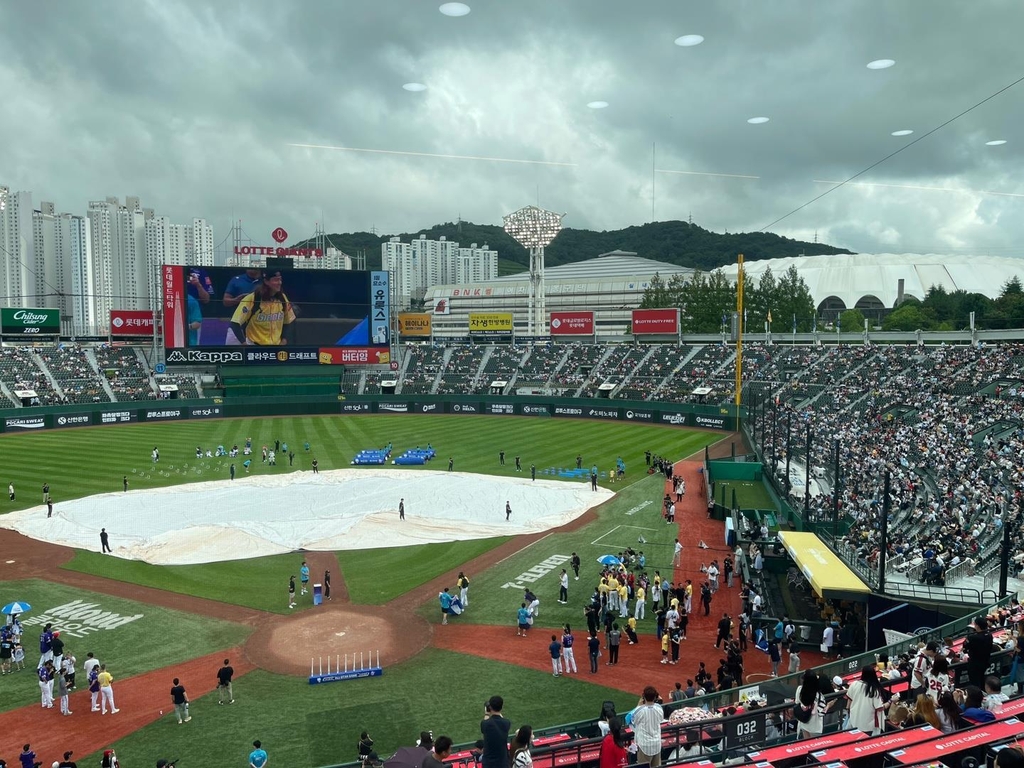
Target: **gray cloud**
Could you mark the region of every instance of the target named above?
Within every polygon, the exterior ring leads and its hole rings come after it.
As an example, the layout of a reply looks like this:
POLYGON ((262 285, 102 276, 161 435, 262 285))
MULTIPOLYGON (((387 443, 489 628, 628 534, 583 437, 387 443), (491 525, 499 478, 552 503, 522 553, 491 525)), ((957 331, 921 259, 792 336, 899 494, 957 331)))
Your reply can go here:
MULTIPOLYGON (((566 225, 604 229, 645 222, 651 218, 652 144, 660 169, 759 176, 757 180, 656 174, 656 218, 686 218, 716 230, 756 230, 828 189, 814 180, 843 180, 1023 75, 1024 58, 1016 37, 1024 26, 1024 7, 1011 0, 905 0, 901 2, 784 0, 697 4, 666 0, 623 3, 616 0, 475 0, 471 15, 454 20, 437 13, 438 0, 177 1, 65 3, 7 3, 0 32, 6 108, 0 112, 0 181, 81 213, 90 199, 138 193, 146 204, 179 221, 203 215, 222 238, 234 217, 258 240, 279 224, 301 238, 324 216, 330 230, 406 231, 456 217, 499 224, 502 214, 533 201, 567 214, 566 225), (304 149, 294 143, 576 163, 574 168, 304 149), (674 37, 694 32, 707 38, 700 47, 677 48, 674 37), (864 64, 880 57, 897 59, 892 69, 869 71, 864 64), (410 80, 428 85, 422 94, 401 89, 410 80), (765 126, 746 124, 756 114, 772 118, 765 126), (593 99, 611 103, 604 111, 585 107, 593 99), (910 138, 889 136, 900 127, 916 131, 910 138)), ((849 185, 786 219, 774 230, 792 237, 819 238, 859 250, 1018 254, 1024 230, 1023 198, 984 195, 985 191, 1024 193, 1024 83, 893 158, 858 181, 894 186, 849 185), (1009 140, 1001 147, 984 146, 993 137, 1009 140)))

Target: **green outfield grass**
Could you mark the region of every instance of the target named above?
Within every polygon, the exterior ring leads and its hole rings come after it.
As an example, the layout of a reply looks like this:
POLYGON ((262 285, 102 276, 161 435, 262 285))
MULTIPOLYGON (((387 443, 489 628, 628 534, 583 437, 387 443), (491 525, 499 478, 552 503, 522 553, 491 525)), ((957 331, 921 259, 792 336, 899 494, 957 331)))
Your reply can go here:
MULTIPOLYGON (((534 626, 558 627, 567 622, 584 631, 583 609, 597 584, 601 567, 596 559, 607 554, 616 555, 628 546, 645 553, 648 574, 653 576, 656 569, 667 579, 671 578, 674 529, 664 523, 661 513, 661 500, 664 495, 664 476, 648 476, 621 491, 616 497, 598 508, 598 520, 577 531, 546 536, 481 574, 467 574, 471 580, 468 610, 457 621, 514 626, 517 611, 522 601, 523 587, 529 586, 541 601, 540 614, 534 626), (558 603, 560 573, 564 567, 570 576, 569 597, 566 606, 558 603), (568 559, 574 550, 582 560, 580 580, 575 582, 568 559), (537 565, 549 568, 548 573, 537 577, 528 572, 537 565), (548 558, 567 557, 564 563, 551 564, 548 558), (641 544, 638 539, 642 536, 646 541, 641 544)), ((422 615, 432 621, 438 621, 437 601, 432 601, 421 609, 422 615)), ((648 614, 645 622, 654 628, 653 614, 648 614)))
MULTIPOLYGON (((216 693, 194 700, 190 710, 194 720, 180 727, 169 712, 162 719, 115 744, 122 766, 153 766, 157 758, 180 759, 183 766, 221 766, 244 765, 254 739, 261 739, 273 765, 301 768, 347 762, 356 759, 356 746, 361 730, 368 730, 381 757, 386 757, 399 747, 413 745, 422 729, 450 736, 458 743, 480 739, 479 725, 484 701, 497 692, 505 698, 505 712, 515 728, 528 723, 537 728, 596 717, 604 700, 614 700, 620 713, 636 705, 637 697, 591 683, 589 676, 552 678, 550 674, 446 651, 428 650, 413 660, 392 669, 388 667, 382 677, 312 687, 302 679, 282 677, 259 671, 244 676, 234 683, 235 706, 216 706, 216 693)), ((538 641, 523 651, 546 656, 546 643, 538 641)), ((84 765, 99 764, 99 752, 79 762, 84 765)), ((166 704, 161 698, 153 702, 154 708, 166 704)))
POLYGON ((315 456, 321 470, 349 468, 352 457, 360 450, 392 442, 397 452, 431 443, 440 455, 436 463, 422 467, 404 467, 405 472, 444 468, 450 455, 459 471, 513 475, 512 456, 520 454, 525 472, 536 463, 540 477, 546 468, 570 467, 580 452, 586 467, 594 463, 606 474, 621 455, 628 467, 626 485, 642 477, 643 450, 675 458, 685 457, 722 438, 718 434, 658 426, 578 420, 482 416, 370 415, 362 416, 249 418, 95 427, 0 436, 0 444, 8 457, 5 477, 17 487, 17 501, 0 506, 3 512, 42 504, 41 485, 48 481, 56 506, 65 499, 122 490, 122 477, 128 475, 131 490, 226 478, 231 462, 242 475, 241 459, 195 459, 195 447, 240 446, 251 436, 256 453, 252 475, 279 474, 308 469, 315 456), (259 447, 277 440, 285 441, 296 454, 293 467, 281 455, 275 468, 260 463, 259 447), (149 460, 152 447, 159 446, 161 459, 157 466, 149 460), (508 465, 498 467, 498 450, 506 450, 508 465), (307 440, 312 446, 308 455, 301 447, 307 440))
MULTIPOLYGON (((242 643, 251 630, 245 626, 82 590, 40 580, 0 582, 1 602, 22 601, 32 605, 32 611, 22 616, 23 622, 47 615, 49 611, 78 600, 122 617, 141 616, 135 620, 108 630, 91 626, 88 619, 51 618, 55 628, 61 630, 66 646, 77 657, 79 673, 89 651, 106 664, 115 678, 122 678, 181 662, 242 643)), ((26 658, 24 670, 3 678, 4 695, 0 699, 0 712, 39 702, 39 689, 35 671, 39 659, 38 644, 41 625, 27 624, 23 640, 26 658)), ((79 610, 89 610, 83 605, 79 610)))

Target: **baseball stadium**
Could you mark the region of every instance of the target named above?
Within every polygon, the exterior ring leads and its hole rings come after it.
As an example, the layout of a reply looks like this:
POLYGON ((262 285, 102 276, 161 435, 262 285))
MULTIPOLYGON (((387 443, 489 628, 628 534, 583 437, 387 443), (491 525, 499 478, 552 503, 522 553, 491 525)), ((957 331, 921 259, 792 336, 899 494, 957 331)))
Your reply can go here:
MULTIPOLYGON (((16 757, 26 742, 47 761, 71 750, 91 765, 111 749, 126 766, 163 758, 198 765, 229 764, 255 740, 281 765, 320 766, 395 760, 432 733, 453 739, 446 762, 469 766, 481 761, 483 704, 500 695, 512 729, 532 725, 534 763, 596 763, 611 710, 628 725, 645 686, 653 686, 665 707, 661 733, 664 761, 721 760, 794 749, 793 741, 839 751, 866 735, 850 729, 846 687, 887 652, 883 687, 899 701, 914 693, 914 660, 931 640, 949 648, 951 691, 995 673, 1001 688, 1015 682, 1016 577, 1021 567, 1014 481, 1019 475, 1024 349, 1014 340, 951 338, 932 344, 829 334, 787 345, 757 339, 743 343, 742 406, 735 406, 737 346, 717 339, 499 344, 395 345, 388 368, 349 366, 341 376, 299 366, 192 366, 157 375, 148 344, 7 344, 0 352, 0 390, 9 403, 0 418, 9 492, 2 518, 4 612, 19 632, 24 657, 5 666, 0 758, 16 757), (78 675, 61 714, 37 669, 47 631, 78 675), (794 695, 816 668, 829 706, 816 735, 794 716, 794 695), (111 712, 95 711, 83 664, 95 657, 112 677, 111 712), (962 648, 981 636, 996 638, 984 666, 962 648), (188 708, 177 710, 169 692, 177 678, 187 694, 188 708), (566 635, 581 649, 570 660, 564 652, 566 635), (992 622, 990 633, 971 623, 979 616, 992 622)), ((1008 700, 992 725, 959 719, 957 727, 996 729, 984 744, 1016 738, 1018 699, 1008 700)), ((948 735, 925 726, 896 733, 917 751, 948 735)))

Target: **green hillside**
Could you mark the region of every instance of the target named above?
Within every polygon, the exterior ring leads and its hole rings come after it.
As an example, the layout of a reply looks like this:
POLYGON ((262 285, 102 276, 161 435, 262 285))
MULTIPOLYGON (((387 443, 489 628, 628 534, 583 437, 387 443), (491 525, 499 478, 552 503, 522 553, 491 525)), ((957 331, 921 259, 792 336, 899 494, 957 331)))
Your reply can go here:
MULTIPOLYGON (((847 250, 819 243, 808 243, 762 232, 725 234, 715 233, 684 221, 665 221, 600 232, 582 229, 565 228, 546 250, 546 264, 552 266, 585 260, 616 249, 635 252, 643 257, 707 271, 735 262, 736 254, 743 253, 748 261, 811 254, 850 254, 847 250)), ((477 224, 469 222, 448 222, 415 232, 398 235, 404 243, 424 234, 431 240, 442 236, 466 246, 472 243, 486 244, 498 251, 500 275, 516 271, 511 265, 516 263, 521 271, 528 266, 528 253, 506 234, 501 226, 477 224)), ((334 246, 349 254, 365 251, 368 269, 380 269, 380 245, 393 235, 377 235, 366 232, 329 234, 329 240, 334 246)), ((312 240, 296 243, 294 247, 313 247, 312 240)))

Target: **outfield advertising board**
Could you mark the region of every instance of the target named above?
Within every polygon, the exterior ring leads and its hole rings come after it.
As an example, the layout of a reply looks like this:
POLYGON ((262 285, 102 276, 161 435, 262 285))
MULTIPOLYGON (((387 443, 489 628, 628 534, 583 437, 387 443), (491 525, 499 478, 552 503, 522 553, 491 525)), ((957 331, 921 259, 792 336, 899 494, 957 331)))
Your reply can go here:
POLYGON ((567 312, 550 312, 550 332, 552 336, 567 335, 593 335, 595 331, 594 326, 594 311, 569 311, 567 312))
POLYGON ((59 428, 77 426, 88 426, 92 424, 92 414, 81 412, 71 412, 67 413, 60 413, 54 419, 54 427, 59 428))
POLYGON ((60 335, 60 313, 58 309, 35 308, 1 308, 0 313, 0 332, 4 335, 60 335))
MULTIPOLYGON (((612 405, 590 399, 563 399, 503 398, 499 400, 465 400, 443 397, 426 397, 417 401, 355 396, 354 399, 336 400, 332 398, 310 403, 309 415, 339 413, 351 415, 381 413, 522 416, 614 420, 729 430, 734 418, 727 413, 701 412, 698 407, 674 405, 664 410, 657 408, 631 408, 625 405, 612 405)), ((0 422, 4 432, 191 419, 235 417, 293 412, 271 403, 234 402, 212 399, 167 401, 163 405, 123 403, 121 409, 113 410, 109 406, 92 408, 82 405, 66 410, 54 407, 44 407, 32 415, 21 415, 11 410, 0 422)))
POLYGON ((679 308, 669 308, 667 309, 637 309, 632 311, 632 333, 635 335, 656 334, 674 335, 679 333, 679 308))

